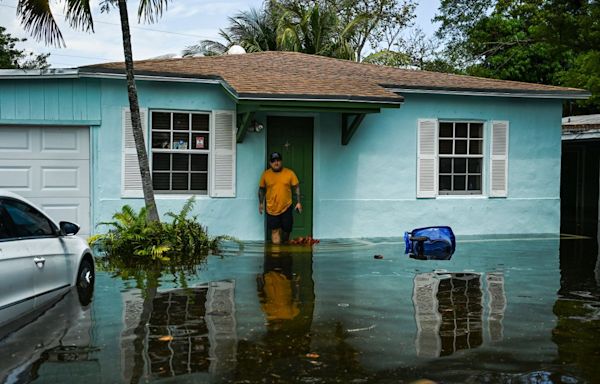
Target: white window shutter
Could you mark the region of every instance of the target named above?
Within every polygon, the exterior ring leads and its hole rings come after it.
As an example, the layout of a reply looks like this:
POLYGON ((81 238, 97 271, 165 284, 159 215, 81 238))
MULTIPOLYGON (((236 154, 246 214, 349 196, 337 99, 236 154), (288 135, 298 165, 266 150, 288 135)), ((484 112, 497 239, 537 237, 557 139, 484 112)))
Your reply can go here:
MULTIPOLYGON (((121 191, 122 197, 129 198, 136 198, 143 197, 143 193, 141 177, 133 133, 131 118, 131 114, 129 108, 123 108, 122 113, 122 174, 121 191)), ((147 109, 140 108, 140 117, 145 140, 147 143, 147 109)))
POLYGON ((437 163, 438 121, 435 119, 418 119, 418 126, 417 161, 417 198, 433 198, 437 196, 438 182, 437 163))
POLYGON ((211 146, 210 181, 210 197, 235 197, 236 187, 236 111, 222 110, 220 111, 213 111, 212 116, 211 146))
POLYGON ((491 139, 490 178, 490 197, 506 197, 508 189, 508 153, 509 121, 491 121, 491 139))

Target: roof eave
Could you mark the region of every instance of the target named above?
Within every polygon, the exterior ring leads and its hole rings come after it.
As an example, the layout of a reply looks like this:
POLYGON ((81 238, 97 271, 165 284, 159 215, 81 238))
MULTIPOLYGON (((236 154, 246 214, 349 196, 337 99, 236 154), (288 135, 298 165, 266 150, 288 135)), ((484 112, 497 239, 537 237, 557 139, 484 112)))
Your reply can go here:
MULTIPOLYGON (((238 99, 237 92, 224 80, 217 76, 206 76, 202 77, 196 76, 187 76, 179 74, 175 75, 171 73, 163 72, 158 73, 154 72, 135 70, 135 79, 142 81, 154 81, 177 82, 189 83, 214 84, 223 86, 227 93, 236 100, 238 99)), ((124 70, 116 69, 115 70, 102 68, 102 69, 88 67, 81 70, 80 77, 110 79, 126 79, 126 74, 124 70)))
POLYGON ((589 141, 593 140, 596 141, 600 140, 600 130, 596 129, 589 130, 576 132, 563 131, 561 137, 561 141, 589 141))
MULTIPOLYGON (((239 93, 226 81, 218 76, 196 76, 198 75, 189 76, 164 72, 160 72, 142 71, 136 70, 135 75, 136 80, 180 82, 212 84, 220 84, 238 101, 299 101, 336 102, 368 103, 386 105, 393 107, 397 107, 403 103, 404 99, 401 95, 388 97, 368 96, 336 95, 285 94, 277 94, 239 93)), ((81 68, 80 77, 102 78, 113 79, 122 79, 126 78, 125 72, 121 69, 112 69, 88 67, 81 68)))
POLYGON ((50 69, 0 69, 0 79, 22 79, 33 78, 37 79, 44 78, 79 78, 79 70, 76 68, 52 68, 50 69))
POLYGON ((388 90, 399 93, 439 94, 444 95, 475 96, 494 97, 532 98, 559 99, 568 100, 577 99, 584 100, 589 98, 592 94, 586 91, 533 91, 511 90, 472 89, 433 88, 435 87, 427 88, 386 86, 388 90))
POLYGON ((280 101, 291 102, 295 101, 304 102, 325 102, 360 103, 384 105, 388 105, 391 107, 395 107, 400 106, 404 101, 403 96, 391 97, 363 96, 341 95, 326 95, 304 94, 267 94, 239 93, 238 97, 240 101, 264 102, 276 102, 280 101))

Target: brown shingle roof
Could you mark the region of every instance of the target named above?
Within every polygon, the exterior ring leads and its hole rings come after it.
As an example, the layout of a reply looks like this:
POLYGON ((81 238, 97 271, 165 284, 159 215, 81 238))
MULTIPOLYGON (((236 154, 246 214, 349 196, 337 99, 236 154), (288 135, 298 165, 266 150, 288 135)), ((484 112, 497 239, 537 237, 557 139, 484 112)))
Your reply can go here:
MULTIPOLYGON (((313 98, 400 102, 404 99, 389 88, 459 91, 546 94, 569 97, 589 95, 586 91, 578 89, 475 77, 395 68, 336 59, 320 56, 291 52, 270 51, 250 54, 135 61, 136 74, 199 78, 216 78, 224 80, 237 94, 239 98, 264 97, 313 98)), ((124 63, 117 62, 80 67, 81 72, 124 72, 124 63)))

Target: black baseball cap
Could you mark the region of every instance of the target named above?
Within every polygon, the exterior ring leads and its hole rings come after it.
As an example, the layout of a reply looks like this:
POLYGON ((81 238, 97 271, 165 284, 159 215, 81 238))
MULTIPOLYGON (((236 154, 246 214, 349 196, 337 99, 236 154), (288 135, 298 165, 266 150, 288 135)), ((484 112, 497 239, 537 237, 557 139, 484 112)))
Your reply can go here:
POLYGON ((272 162, 276 160, 282 160, 282 157, 280 153, 278 152, 274 152, 272 153, 271 153, 269 158, 270 160, 270 162, 272 162))

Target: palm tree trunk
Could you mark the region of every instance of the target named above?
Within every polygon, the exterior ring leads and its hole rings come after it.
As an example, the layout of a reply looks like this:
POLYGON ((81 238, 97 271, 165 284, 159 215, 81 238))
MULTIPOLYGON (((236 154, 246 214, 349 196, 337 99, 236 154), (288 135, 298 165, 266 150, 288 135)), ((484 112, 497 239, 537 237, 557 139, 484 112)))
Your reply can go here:
POLYGON ((132 123, 132 129, 137 153, 145 203, 148 214, 148 218, 151 222, 160 221, 155 201, 151 175, 141 122, 139 108, 138 97, 134 77, 134 71, 132 55, 131 40, 126 0, 118 0, 121 23, 126 70, 128 94, 132 123))

